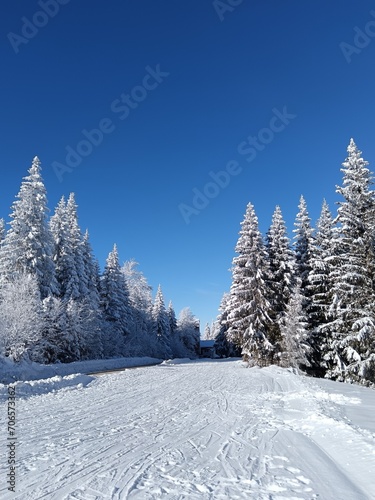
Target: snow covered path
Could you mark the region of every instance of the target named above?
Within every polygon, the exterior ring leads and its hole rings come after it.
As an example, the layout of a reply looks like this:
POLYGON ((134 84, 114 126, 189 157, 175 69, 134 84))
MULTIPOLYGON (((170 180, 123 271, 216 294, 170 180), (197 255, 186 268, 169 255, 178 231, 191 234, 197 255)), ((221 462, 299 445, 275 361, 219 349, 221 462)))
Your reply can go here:
MULTIPOLYGON (((375 390, 296 376, 292 372, 275 367, 247 369, 238 361, 208 361, 168 364, 109 374, 95 378, 84 375, 64 377, 65 387, 48 393, 48 383, 29 387, 23 382, 17 384, 17 494, 7 492, 5 481, 7 469, 2 459, 0 498, 64 500, 135 499, 288 499, 355 500, 375 498, 375 390)), ((1 454, 5 449, 4 431, 1 440, 1 454)), ((5 416, 5 401, 1 402, 1 413, 5 416)))

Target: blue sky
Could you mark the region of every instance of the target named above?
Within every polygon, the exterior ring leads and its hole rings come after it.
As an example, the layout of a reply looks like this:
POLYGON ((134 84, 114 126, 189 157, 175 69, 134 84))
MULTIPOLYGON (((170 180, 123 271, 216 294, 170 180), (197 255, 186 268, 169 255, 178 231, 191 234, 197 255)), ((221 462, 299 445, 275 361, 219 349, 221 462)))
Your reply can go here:
POLYGON ((291 233, 300 195, 304 194, 314 224, 324 196, 335 211, 335 185, 341 183, 340 167, 352 136, 370 164, 375 161, 374 121, 375 23, 375 3, 368 1, 312 2, 268 0, 236 1, 110 0, 63 0, 58 4, 44 0, 5 1, 0 22, 1 92, 0 215, 8 219, 9 209, 35 154, 41 158, 51 212, 61 196, 75 191, 82 229, 89 229, 94 250, 102 266, 115 241, 122 261, 135 257, 155 291, 160 282, 167 302, 172 299, 177 312, 188 305, 203 324, 215 317, 222 293, 230 288, 230 268, 240 225, 248 201, 254 203, 263 233, 268 229, 275 205, 279 203, 291 233), (78 166, 67 163, 67 147, 83 152, 78 166), (197 206, 196 192, 207 192, 210 197, 197 206), (221 174, 222 187, 215 187, 214 175, 226 170, 231 173, 221 174), (255 137, 256 144, 251 151, 248 138, 255 137), (97 143, 90 146, 84 134, 97 143), (101 136, 90 131, 102 128, 101 136), (284 113, 284 122, 276 116, 284 113))

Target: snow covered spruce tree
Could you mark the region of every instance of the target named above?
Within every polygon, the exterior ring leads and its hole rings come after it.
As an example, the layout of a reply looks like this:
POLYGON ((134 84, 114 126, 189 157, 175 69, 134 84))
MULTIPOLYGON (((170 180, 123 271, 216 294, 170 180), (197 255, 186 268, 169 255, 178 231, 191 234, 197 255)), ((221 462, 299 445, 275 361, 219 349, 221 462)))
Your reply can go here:
POLYGON ((215 344, 214 344, 217 355, 221 357, 241 357, 241 349, 228 339, 228 323, 227 321, 229 313, 229 303, 230 293, 224 293, 219 308, 219 314, 216 321, 215 332, 216 330, 215 344))
POLYGON ((203 338, 205 340, 211 340, 211 329, 209 323, 206 323, 204 331, 203 338))
POLYGON ((272 364, 276 351, 276 345, 279 341, 278 334, 278 329, 274 326, 272 318, 273 314, 270 301, 271 290, 269 284, 270 273, 266 250, 258 226, 258 221, 253 205, 248 203, 244 219, 241 225, 240 235, 235 250, 239 255, 233 259, 232 282, 228 306, 230 311, 227 318, 228 332, 228 339, 240 347, 244 358, 252 365, 264 366, 272 364))
POLYGON ((324 357, 327 367, 327 377, 339 380, 360 382, 366 384, 375 383, 375 331, 374 256, 374 227, 375 213, 374 192, 371 188, 372 182, 372 175, 368 168, 368 162, 363 159, 353 139, 347 148, 348 156, 342 165, 343 181, 342 187, 337 187, 337 191, 344 199, 339 205, 336 221, 338 225, 338 242, 332 272, 333 295, 332 304, 330 309, 331 321, 326 327, 328 347, 324 357))
POLYGON ((320 216, 317 222, 314 241, 310 263, 311 268, 308 277, 309 285, 308 285, 310 301, 309 309, 310 331, 309 341, 312 348, 309 354, 312 375, 323 376, 325 372, 322 362, 322 357, 326 343, 324 331, 324 325, 329 322, 329 308, 332 300, 331 265, 335 252, 334 247, 334 229, 332 216, 327 202, 324 199, 320 216))
POLYGON ((157 340, 157 351, 156 355, 161 358, 168 359, 172 357, 172 353, 170 345, 170 334, 171 336, 169 318, 166 310, 163 296, 160 284, 158 288, 152 310, 153 327, 153 331, 155 336, 157 340))
POLYGON ((101 305, 105 322, 105 331, 103 337, 104 354, 106 357, 121 356, 125 354, 125 341, 131 330, 132 318, 129 294, 124 276, 120 267, 117 246, 114 245, 113 250, 109 253, 100 283, 101 305))
POLYGON ((170 301, 168 305, 167 312, 168 317, 169 321, 171 337, 172 336, 177 333, 177 321, 175 312, 172 301, 170 301))
POLYGON ((3 218, 1 218, 0 221, 0 246, 5 237, 6 231, 5 226, 5 222, 3 218))
MULTIPOLYGON (((81 359, 97 358, 101 356, 100 320, 98 282, 98 278, 88 239, 83 236, 78 223, 77 207, 73 193, 66 203, 63 196, 56 208, 55 213, 51 218, 50 225, 54 241, 53 259, 55 264, 56 274, 59 285, 59 297, 62 302, 61 306, 56 304, 58 311, 62 307, 65 312, 64 331, 60 333, 64 338, 66 355, 63 354, 63 349, 58 349, 62 353, 58 360, 66 362, 81 359)), ((51 327, 46 330, 53 337, 46 340, 47 344, 51 344, 52 338, 57 339, 57 333, 51 327)), ((61 322, 57 322, 55 328, 59 328, 61 322)))
MULTIPOLYGON (((173 358, 182 358, 186 357, 195 356, 196 354, 195 350, 193 352, 186 347, 189 343, 185 337, 185 342, 183 336, 183 335, 187 333, 185 326, 188 327, 188 322, 183 327, 179 327, 179 321, 177 321, 175 311, 172 302, 170 301, 167 309, 167 313, 169 321, 170 329, 170 346, 172 353, 173 358)), ((191 314, 193 323, 192 332, 195 339, 196 332, 196 319, 191 314)))
POLYGON ((308 213, 306 201, 302 195, 298 206, 299 210, 296 216, 294 234, 294 248, 296 263, 296 274, 301 280, 301 292, 304 298, 303 302, 303 306, 307 312, 310 305, 309 278, 309 274, 311 270, 311 261, 314 243, 313 236, 313 231, 311 225, 311 220, 308 213))
POLYGON ((54 247, 53 258, 56 268, 56 275, 59 283, 60 291, 59 296, 65 301, 83 298, 88 295, 87 282, 87 278, 83 255, 84 249, 84 241, 78 224, 77 211, 74 195, 72 193, 69 197, 68 202, 62 197, 56 208, 55 213, 51 218, 50 225, 54 241, 54 247))
POLYGON ((266 246, 268 254, 270 271, 269 283, 270 287, 270 294, 269 299, 271 302, 277 324, 280 327, 292 292, 295 280, 295 269, 294 256, 290 246, 290 241, 287 235, 287 231, 280 207, 276 206, 272 219, 272 224, 266 236, 266 246))
POLYGON ((21 185, 17 198, 12 207, 10 227, 1 246, 0 261, 0 276, 1 282, 16 279, 19 274, 30 274, 36 277, 42 299, 58 291, 52 255, 53 243, 47 220, 48 213, 46 191, 41 174, 41 167, 39 159, 35 157, 29 170, 21 185))
POLYGON ((188 356, 195 356, 199 354, 200 344, 200 328, 199 321, 193 314, 188 306, 180 311, 177 324, 180 337, 183 344, 186 350, 188 356))
POLYGON ((125 262, 121 270, 124 276, 129 295, 130 304, 132 313, 132 317, 131 334, 127 343, 127 355, 132 356, 137 356, 152 355, 153 349, 153 343, 152 329, 153 327, 151 314, 152 308, 152 289, 143 273, 137 269, 138 263, 134 260, 130 260, 125 262))
POLYGON ((307 318, 303 308, 303 302, 304 298, 301 293, 301 279, 297 277, 297 281, 294 287, 285 311, 281 324, 281 328, 282 342, 281 340, 282 350, 280 364, 285 367, 291 367, 305 369, 310 366, 309 357, 311 351, 311 347, 307 341, 308 337, 307 326, 307 318))

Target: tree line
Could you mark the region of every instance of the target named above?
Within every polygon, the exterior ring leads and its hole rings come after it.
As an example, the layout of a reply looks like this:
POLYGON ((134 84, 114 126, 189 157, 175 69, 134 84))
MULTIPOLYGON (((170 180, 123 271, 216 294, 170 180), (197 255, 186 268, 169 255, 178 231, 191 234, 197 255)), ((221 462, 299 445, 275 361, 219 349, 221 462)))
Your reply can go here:
POLYGON ((295 223, 293 243, 290 240, 280 207, 276 206, 270 227, 264 238, 260 232, 254 206, 248 203, 235 250, 237 255, 233 259, 231 289, 222 299, 219 317, 215 324, 216 350, 220 355, 240 355, 252 365, 263 366, 273 364, 289 367, 298 367, 313 375, 343 381, 374 385, 375 379, 375 194, 372 188, 373 176, 352 138, 341 170, 343 174, 342 185, 335 189, 341 197, 335 217, 324 200, 316 227, 312 227, 305 199, 301 196, 295 223))
POLYGON ((177 320, 172 303, 166 306, 160 285, 153 300, 151 287, 133 259, 121 266, 116 244, 109 253, 103 272, 94 256, 87 231, 83 233, 79 225, 75 197, 72 193, 67 200, 62 196, 52 216, 48 216, 47 195, 41 172, 40 160, 35 157, 12 206, 8 231, 4 219, 0 219, 0 357, 6 357, 17 362, 24 359, 44 363, 63 362, 124 356, 150 356, 162 358, 195 356, 199 349, 199 322, 188 308, 183 309, 177 320))

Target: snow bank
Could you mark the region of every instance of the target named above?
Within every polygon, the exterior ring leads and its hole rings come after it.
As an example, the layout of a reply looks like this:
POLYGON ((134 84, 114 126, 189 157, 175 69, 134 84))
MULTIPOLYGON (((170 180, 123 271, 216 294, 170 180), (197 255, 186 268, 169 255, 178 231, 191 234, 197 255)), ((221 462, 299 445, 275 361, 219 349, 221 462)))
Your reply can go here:
POLYGON ((172 359, 166 360, 161 363, 163 365, 173 365, 191 363, 195 361, 188 358, 175 358, 177 359, 172 359))
MULTIPOLYGON (((39 395, 57 391, 63 389, 82 388, 88 385, 95 377, 82 374, 76 374, 63 377, 57 376, 47 379, 32 381, 18 381, 14 383, 16 393, 18 397, 26 397, 39 395)), ((8 386, 6 385, 0 384, 0 395, 6 397, 8 393, 8 386)))
POLYGON ((97 372, 136 367, 161 363, 162 360, 149 357, 139 357, 135 358, 125 358, 105 359, 74 362, 73 363, 44 365, 31 362, 14 363, 7 359, 0 358, 0 383, 7 384, 17 381, 27 381, 41 379, 49 379, 56 376, 64 377, 68 375, 77 374, 89 374, 97 372))

